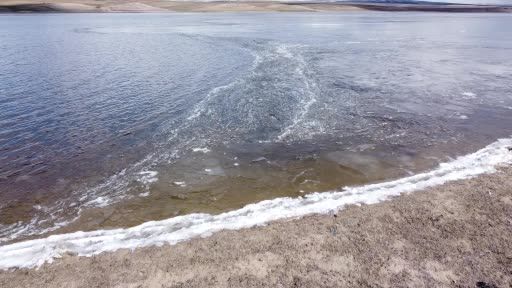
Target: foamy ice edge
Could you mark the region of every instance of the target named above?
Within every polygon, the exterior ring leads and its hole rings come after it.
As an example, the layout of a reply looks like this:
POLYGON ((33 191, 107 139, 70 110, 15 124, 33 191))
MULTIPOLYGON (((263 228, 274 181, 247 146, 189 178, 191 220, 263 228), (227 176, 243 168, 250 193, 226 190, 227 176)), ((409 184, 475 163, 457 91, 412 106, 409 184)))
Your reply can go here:
POLYGON ((335 191, 310 194, 304 197, 294 198, 287 197, 263 201, 248 205, 240 209, 216 215, 202 214, 191 214, 160 221, 150 221, 134 227, 109 230, 102 230, 55 235, 40 239, 31 240, 0 246, 0 269, 39 267, 45 263, 49 263, 67 253, 83 256, 92 256, 103 252, 151 246, 160 246, 166 244, 175 244, 196 237, 205 237, 221 230, 234 230, 261 225, 279 219, 299 217, 315 213, 327 213, 349 204, 371 204, 386 200, 391 197, 439 185, 451 181, 471 178, 482 174, 495 172, 497 167, 512 164, 512 138, 501 139, 474 153, 460 157, 450 162, 441 164, 431 171, 387 182, 356 187, 347 187, 340 191, 335 191))

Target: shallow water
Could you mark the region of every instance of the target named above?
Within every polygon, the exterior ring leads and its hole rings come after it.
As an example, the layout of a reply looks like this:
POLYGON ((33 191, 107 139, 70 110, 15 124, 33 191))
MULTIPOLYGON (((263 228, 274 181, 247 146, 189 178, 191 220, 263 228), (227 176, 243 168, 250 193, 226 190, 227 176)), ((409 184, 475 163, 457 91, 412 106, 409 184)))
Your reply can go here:
POLYGON ((387 13, 359 13, 187 14, 1 15, 0 23, 0 239, 8 241, 52 231, 92 230, 101 227, 124 227, 192 212, 219 212, 234 209, 256 201, 284 196, 295 196, 406 175, 427 169, 448 158, 474 151, 510 133, 512 118, 512 36, 507 29, 512 23, 510 15, 479 14, 387 13))

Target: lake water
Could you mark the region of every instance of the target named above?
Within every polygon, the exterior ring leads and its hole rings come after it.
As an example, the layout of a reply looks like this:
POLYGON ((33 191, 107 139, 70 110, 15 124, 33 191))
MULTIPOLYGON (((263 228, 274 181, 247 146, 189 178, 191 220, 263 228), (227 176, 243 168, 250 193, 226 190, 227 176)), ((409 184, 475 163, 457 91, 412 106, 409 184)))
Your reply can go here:
POLYGON ((351 13, 262 13, 74 14, 0 15, 0 243, 32 237, 46 233, 128 226, 194 212, 219 213, 261 200, 285 196, 297 196, 408 175, 423 171, 451 158, 474 151, 502 137, 510 136, 512 129, 512 21, 511 15, 355 12, 351 13))

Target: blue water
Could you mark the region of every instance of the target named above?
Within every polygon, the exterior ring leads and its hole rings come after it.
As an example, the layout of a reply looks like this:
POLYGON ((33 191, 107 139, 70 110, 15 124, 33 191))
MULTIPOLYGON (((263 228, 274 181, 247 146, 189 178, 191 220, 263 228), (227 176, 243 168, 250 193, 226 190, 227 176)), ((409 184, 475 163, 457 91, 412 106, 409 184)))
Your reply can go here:
MULTIPOLYGON (((318 169, 303 163, 313 154, 315 161, 340 161, 372 180, 380 168, 368 159, 342 153, 370 150, 373 158, 385 158, 391 168, 406 166, 414 171, 414 164, 401 161, 452 143, 445 155, 456 156, 510 134, 512 119, 512 18, 508 15, 481 14, 385 13, 362 12, 358 13, 302 13, 136 14, 1 15, 0 20, 0 233, 0 238, 19 232, 21 238, 77 216, 79 211, 95 207, 108 207, 129 198, 142 199, 180 189, 182 181, 207 191, 214 181, 241 174, 266 183, 244 186, 250 195, 262 190, 317 190, 346 183, 326 180, 323 168, 310 180, 321 183, 305 187, 289 182, 295 178, 289 167, 298 160, 305 169, 318 169), (261 163, 277 163, 273 169, 261 163), (266 182, 269 173, 279 175, 266 182)), ((219 199, 207 193, 204 199, 219 199)), ((260 197, 274 197, 272 193, 260 197)))

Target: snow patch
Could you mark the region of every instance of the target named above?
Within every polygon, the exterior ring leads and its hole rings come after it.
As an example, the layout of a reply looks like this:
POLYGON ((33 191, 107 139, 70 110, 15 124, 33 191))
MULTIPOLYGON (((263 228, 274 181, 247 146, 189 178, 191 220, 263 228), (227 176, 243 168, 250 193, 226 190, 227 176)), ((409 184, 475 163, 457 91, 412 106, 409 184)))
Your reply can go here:
POLYGON ((186 182, 182 181, 176 181, 172 183, 175 185, 181 187, 186 187, 186 182))
POLYGON ((206 154, 206 153, 210 152, 210 149, 206 148, 193 148, 192 151, 195 152, 201 152, 206 154))
POLYGON ((139 172, 139 177, 137 180, 142 183, 147 185, 155 182, 159 180, 158 179, 156 176, 158 175, 158 172, 156 171, 141 171, 143 172, 139 172))
POLYGON ((476 94, 472 92, 463 92, 462 95, 465 96, 466 99, 472 99, 476 98, 476 94))

